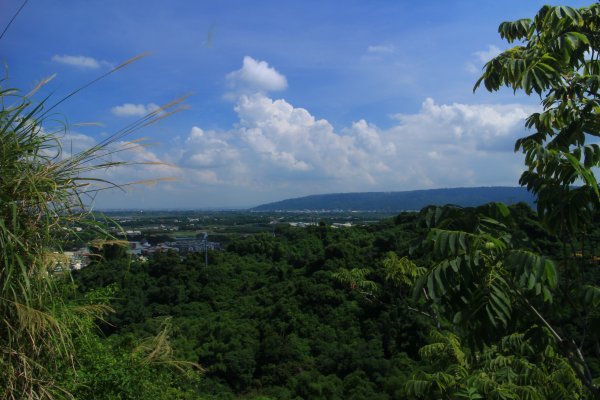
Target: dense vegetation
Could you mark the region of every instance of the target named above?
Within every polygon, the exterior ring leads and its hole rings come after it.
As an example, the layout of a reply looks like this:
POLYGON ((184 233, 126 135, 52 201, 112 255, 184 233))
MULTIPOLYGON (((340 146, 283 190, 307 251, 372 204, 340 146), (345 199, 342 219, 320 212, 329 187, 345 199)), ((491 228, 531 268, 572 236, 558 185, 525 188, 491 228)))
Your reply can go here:
MULTIPOLYGON (((154 334, 167 319, 171 326, 171 341, 177 359, 200 363, 205 369, 203 377, 185 386, 202 398, 258 398, 385 399, 415 397, 428 392, 419 388, 436 373, 444 372, 457 392, 468 386, 466 382, 484 374, 488 377, 487 394, 509 390, 515 393, 568 390, 569 396, 584 392, 565 359, 553 352, 550 339, 535 330, 543 327, 524 329, 517 320, 511 326, 516 332, 498 338, 498 345, 482 349, 483 358, 475 363, 468 343, 461 343, 452 331, 452 323, 441 318, 442 310, 431 306, 430 301, 413 298, 410 276, 398 269, 404 257, 410 256, 417 265, 431 265, 431 252, 425 250, 431 215, 452 215, 453 220, 466 219, 469 224, 479 215, 490 215, 496 205, 472 209, 449 207, 429 207, 418 213, 405 213, 371 226, 335 229, 323 225, 304 228, 278 226, 274 234, 259 234, 231 241, 226 251, 210 253, 208 269, 201 254, 182 259, 176 253, 162 253, 147 262, 131 262, 126 258, 105 260, 79 271, 74 277, 81 292, 111 290, 115 299, 111 304, 116 310, 101 327, 109 342, 122 343, 154 334), (462 375, 452 372, 460 366, 462 375)), ((505 219, 515 240, 531 247, 552 258, 593 268, 600 250, 597 244, 586 243, 580 258, 581 243, 564 243, 543 229, 532 210, 525 203, 510 207, 511 216, 505 219)), ((584 340, 592 350, 598 340, 586 321, 577 319, 567 304, 544 305, 543 301, 538 303, 552 323, 584 340)), ((596 353, 591 363, 595 377, 600 373, 600 359, 596 353)), ((493 336, 495 327, 490 324, 481 327, 487 336, 493 336)), ((595 225, 594 238, 600 234, 600 219, 595 225)), ((126 375, 130 367, 122 363, 120 374, 126 375)), ((82 366, 84 371, 97 365, 82 366)))
POLYGON ((363 299, 335 280, 331 274, 342 268, 376 264, 387 251, 400 245, 406 250, 412 233, 403 225, 388 221, 388 229, 375 228, 333 229, 323 226, 304 229, 281 227, 274 234, 261 234, 237 240, 229 244, 228 251, 211 253, 208 270, 204 268, 204 259, 192 256, 182 260, 175 254, 160 254, 147 263, 129 263, 125 260, 106 261, 82 270, 75 277, 82 291, 115 285, 117 301, 114 305, 116 311, 102 328, 114 340, 128 335, 143 336, 152 333, 161 319, 172 317, 172 342, 178 357, 202 364, 206 371, 198 391, 208 397, 226 398, 230 395, 259 393, 279 398, 389 398, 402 389, 409 372, 407 351, 414 353, 422 343, 420 319, 398 310, 395 304, 405 302, 396 294, 389 294, 390 303, 363 299))

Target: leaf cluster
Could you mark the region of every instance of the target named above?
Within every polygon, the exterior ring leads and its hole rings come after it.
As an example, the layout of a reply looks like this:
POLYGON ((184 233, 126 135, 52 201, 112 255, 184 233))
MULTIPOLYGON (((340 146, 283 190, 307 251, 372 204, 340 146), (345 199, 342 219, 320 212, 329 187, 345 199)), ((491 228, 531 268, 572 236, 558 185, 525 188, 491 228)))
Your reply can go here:
POLYGON ((543 6, 533 19, 525 19, 502 23, 499 28, 500 36, 510 42, 522 43, 505 51, 487 63, 481 77, 475 85, 475 90, 483 83, 488 91, 497 91, 503 86, 511 87, 514 91, 521 90, 527 94, 536 93, 541 97, 542 112, 533 113, 526 121, 526 126, 534 132, 516 141, 514 150, 524 152, 526 169, 520 179, 520 184, 525 186, 537 196, 538 213, 547 226, 556 233, 571 234, 585 229, 600 205, 600 194, 594 171, 600 164, 600 147, 594 142, 600 135, 598 90, 600 86, 600 37, 598 33, 600 24, 600 4, 594 4, 578 9, 565 6, 543 6))

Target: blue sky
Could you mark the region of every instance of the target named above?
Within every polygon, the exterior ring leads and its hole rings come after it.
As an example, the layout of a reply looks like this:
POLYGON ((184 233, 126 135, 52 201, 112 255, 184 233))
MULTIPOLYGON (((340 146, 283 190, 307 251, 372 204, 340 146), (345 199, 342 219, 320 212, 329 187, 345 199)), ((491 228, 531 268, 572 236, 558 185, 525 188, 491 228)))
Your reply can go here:
MULTIPOLYGON (((188 93, 188 109, 135 134, 128 139, 147 138, 149 143, 122 156, 124 160, 162 162, 170 164, 139 166, 103 172, 102 176, 118 183, 165 177, 176 179, 153 186, 139 186, 124 192, 101 193, 94 201, 95 208, 176 208, 243 207, 316 193, 367 191, 390 191, 463 186, 517 185, 523 158, 512 152, 514 140, 524 134, 523 117, 536 110, 539 99, 516 95, 507 90, 493 94, 471 91, 485 61, 509 45, 501 41, 496 30, 501 21, 530 17, 546 2, 532 1, 310 1, 199 1, 30 0, 0 43, 0 59, 8 65, 9 84, 26 92, 47 76, 57 74, 39 95, 52 93, 56 99, 131 57, 149 51, 151 55, 106 78, 60 106, 56 117, 73 125, 62 141, 75 150, 94 144, 154 108, 188 93), (102 126, 78 126, 79 122, 101 122, 102 126)), ((22 2, 14 0, 0 0, 0 24, 3 28, 22 2)), ((585 2, 572 1, 559 3, 584 7, 585 2)))

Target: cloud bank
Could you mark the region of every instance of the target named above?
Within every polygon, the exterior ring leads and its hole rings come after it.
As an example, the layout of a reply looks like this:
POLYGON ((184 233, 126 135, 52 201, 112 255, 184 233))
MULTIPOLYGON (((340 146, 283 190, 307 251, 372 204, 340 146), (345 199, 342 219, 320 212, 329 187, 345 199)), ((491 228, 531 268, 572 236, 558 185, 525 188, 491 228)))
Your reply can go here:
POLYGON ((203 183, 219 185, 243 186, 252 181, 253 188, 304 188, 304 194, 340 191, 405 190, 417 188, 488 185, 515 185, 523 166, 520 157, 512 152, 513 142, 524 133, 523 121, 535 108, 517 104, 501 105, 438 104, 431 98, 426 99, 417 113, 395 115, 396 124, 389 128, 382 129, 365 120, 358 120, 348 127, 337 129, 327 120, 317 118, 304 108, 295 107, 283 99, 273 99, 261 93, 250 95, 240 95, 234 108, 240 121, 228 131, 205 131, 198 127, 193 127, 187 138, 185 151, 181 152, 178 162, 190 171, 202 172, 199 177, 203 183))

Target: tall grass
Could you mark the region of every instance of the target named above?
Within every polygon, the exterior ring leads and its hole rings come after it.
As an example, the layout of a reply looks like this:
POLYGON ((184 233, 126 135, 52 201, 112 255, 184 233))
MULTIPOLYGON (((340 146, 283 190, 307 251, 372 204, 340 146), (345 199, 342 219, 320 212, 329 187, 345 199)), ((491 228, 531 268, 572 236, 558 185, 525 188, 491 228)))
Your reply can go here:
MULTIPOLYGON (((56 372, 67 365, 75 369, 73 340, 80 324, 107 311, 105 306, 75 307, 64 300, 62 278, 55 276, 51 270, 55 260, 56 239, 71 232, 72 227, 89 221, 92 215, 86 208, 86 198, 102 190, 120 186, 97 177, 96 171, 118 167, 128 163, 114 160, 121 152, 139 147, 136 141, 123 144, 123 140, 133 132, 182 109, 182 99, 169 103, 122 129, 93 147, 75 154, 67 154, 62 151, 60 138, 68 131, 66 127, 48 132, 44 127, 54 108, 97 80, 83 86, 53 104, 49 104, 49 99, 38 102, 32 100, 35 90, 23 96, 18 90, 6 87, 8 81, 0 79, 0 399, 41 399, 70 396, 55 383, 56 372)), ((105 75, 112 73, 135 61, 138 57, 116 67, 105 75)))

